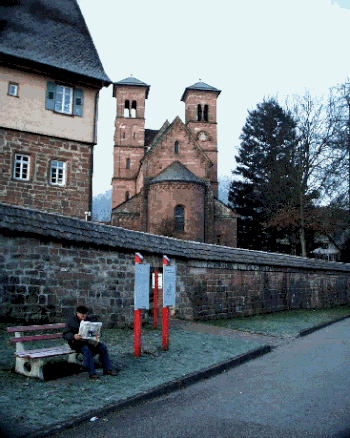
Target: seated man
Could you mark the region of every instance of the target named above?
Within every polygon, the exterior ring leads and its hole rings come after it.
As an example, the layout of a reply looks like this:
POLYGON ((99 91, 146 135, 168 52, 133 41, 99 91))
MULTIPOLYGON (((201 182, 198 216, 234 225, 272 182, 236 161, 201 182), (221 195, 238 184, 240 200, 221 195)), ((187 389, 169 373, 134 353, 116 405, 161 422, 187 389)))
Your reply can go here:
POLYGON ((63 332, 63 338, 67 341, 71 348, 83 354, 83 365, 88 371, 90 378, 97 379, 98 375, 96 374, 93 356, 99 353, 100 361, 103 367, 103 374, 108 375, 115 376, 116 372, 112 370, 107 348, 103 343, 99 342, 91 343, 90 341, 82 339, 81 335, 78 334, 81 321, 90 320, 87 316, 88 308, 85 306, 77 306, 76 313, 72 318, 69 319, 63 332))

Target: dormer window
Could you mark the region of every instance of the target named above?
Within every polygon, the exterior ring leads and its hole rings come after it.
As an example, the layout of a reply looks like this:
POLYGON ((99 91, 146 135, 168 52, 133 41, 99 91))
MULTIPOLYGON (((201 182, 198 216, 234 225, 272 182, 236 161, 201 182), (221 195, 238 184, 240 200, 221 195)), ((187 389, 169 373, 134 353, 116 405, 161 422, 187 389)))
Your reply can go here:
POLYGON ((131 117, 134 118, 136 118, 137 103, 134 99, 134 101, 132 101, 131 113, 131 117))
POLYGON ((201 121, 202 119, 202 108, 201 104, 198 104, 197 111, 197 121, 201 121))
POLYGON ((174 146, 174 153, 177 154, 179 153, 179 145, 178 141, 175 141, 174 146))

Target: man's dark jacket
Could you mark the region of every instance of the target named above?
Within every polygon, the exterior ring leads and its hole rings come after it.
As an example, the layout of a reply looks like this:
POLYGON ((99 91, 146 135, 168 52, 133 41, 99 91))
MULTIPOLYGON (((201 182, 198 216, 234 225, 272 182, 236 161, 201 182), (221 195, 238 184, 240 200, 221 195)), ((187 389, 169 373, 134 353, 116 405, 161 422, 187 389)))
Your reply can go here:
MULTIPOLYGON (((74 334, 78 334, 81 320, 77 317, 76 313, 74 316, 69 319, 63 332, 63 338, 67 341, 71 348, 77 351, 81 351, 82 346, 90 343, 86 340, 74 340, 74 334)), ((90 320, 88 316, 85 320, 88 321, 90 320)))

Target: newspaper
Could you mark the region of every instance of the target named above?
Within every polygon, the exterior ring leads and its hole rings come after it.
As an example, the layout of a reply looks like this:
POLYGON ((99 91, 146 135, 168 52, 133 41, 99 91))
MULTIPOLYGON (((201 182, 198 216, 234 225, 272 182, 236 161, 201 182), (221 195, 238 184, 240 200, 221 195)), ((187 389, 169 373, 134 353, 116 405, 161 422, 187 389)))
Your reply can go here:
POLYGON ((80 321, 79 335, 81 335, 83 339, 92 341, 97 342, 99 342, 102 324, 101 322, 80 321))

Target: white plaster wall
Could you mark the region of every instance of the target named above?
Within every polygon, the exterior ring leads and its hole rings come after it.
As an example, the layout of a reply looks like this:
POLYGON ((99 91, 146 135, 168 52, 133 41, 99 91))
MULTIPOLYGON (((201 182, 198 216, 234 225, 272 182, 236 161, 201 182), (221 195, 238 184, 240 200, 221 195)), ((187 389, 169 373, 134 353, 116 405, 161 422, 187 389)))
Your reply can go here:
POLYGON ((0 67, 0 126, 25 131, 79 141, 88 142, 94 142, 94 118, 96 89, 88 88, 77 85, 77 88, 82 88, 84 93, 83 112, 83 117, 61 114, 45 109, 46 91, 46 85, 47 81, 56 82, 53 78, 42 75, 29 72, 24 72, 4 67, 0 67), (14 82, 19 84, 19 88, 18 97, 8 96, 8 86, 9 82, 14 82))

